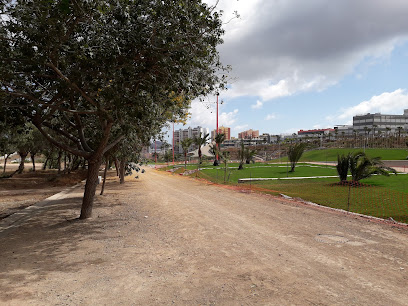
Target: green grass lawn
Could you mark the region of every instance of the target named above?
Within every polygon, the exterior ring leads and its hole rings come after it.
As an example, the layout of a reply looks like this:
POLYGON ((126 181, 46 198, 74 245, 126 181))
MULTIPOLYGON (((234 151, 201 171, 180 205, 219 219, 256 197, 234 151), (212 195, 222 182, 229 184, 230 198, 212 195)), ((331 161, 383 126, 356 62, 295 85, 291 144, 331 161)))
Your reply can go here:
MULTIPOLYGON (((302 164, 298 164, 293 173, 289 172, 290 167, 285 164, 275 165, 277 164, 258 164, 244 165, 244 170, 238 170, 238 164, 228 164, 228 172, 230 176, 229 182, 237 183, 240 178, 275 178, 298 177, 321 176, 335 176, 338 174, 334 166, 319 166, 302 164)), ((211 169, 205 169, 201 170, 201 173, 205 174, 212 178, 223 178, 224 168, 222 167, 211 167, 211 169)))
MULTIPOLYGON (((403 174, 387 176, 375 176, 361 181, 366 187, 352 187, 336 185, 338 178, 304 179, 287 180, 285 179, 253 182, 240 184, 240 186, 245 186, 263 192, 275 194, 285 194, 292 197, 299 198, 325 206, 342 209, 383 218, 391 217, 395 220, 408 223, 408 174, 403 174)), ((337 176, 336 167, 298 164, 294 173, 287 172, 286 164, 258 164, 244 165, 244 170, 237 170, 238 163, 230 163, 227 173, 228 185, 238 185, 238 178, 274 178, 324 176, 337 176)), ((208 180, 218 183, 224 183, 224 167, 214 167, 210 164, 202 164, 199 176, 208 180)), ((196 169, 197 165, 189 165, 187 169, 196 169)), ((176 172, 183 172, 182 167, 176 172)))
MULTIPOLYGON (((337 156, 340 154, 346 154, 349 152, 355 152, 362 151, 362 149, 338 148, 334 149, 327 149, 306 151, 302 156, 299 162, 307 162, 318 161, 322 162, 327 161, 337 161, 337 156)), ((367 148, 365 151, 368 156, 373 157, 380 157, 384 160, 405 160, 408 155, 408 150, 404 149, 377 149, 367 148)), ((286 161, 288 157, 283 157, 285 158, 281 158, 281 161, 286 161)))
MULTIPOLYGON (((387 219, 391 217, 395 220, 402 222, 408 223, 408 193, 405 188, 405 193, 399 190, 391 189, 381 185, 382 180, 378 179, 378 186, 354 187, 334 185, 339 180, 333 179, 308 179, 306 180, 285 180, 256 182, 252 183, 252 188, 267 192, 269 191, 274 194, 281 193, 293 197, 298 198, 325 206, 336 208, 387 219)), ((399 176, 404 180, 405 186, 408 186, 407 175, 399 176)), ((368 184, 367 180, 361 182, 368 184)), ((374 180, 378 177, 370 179, 374 180)))

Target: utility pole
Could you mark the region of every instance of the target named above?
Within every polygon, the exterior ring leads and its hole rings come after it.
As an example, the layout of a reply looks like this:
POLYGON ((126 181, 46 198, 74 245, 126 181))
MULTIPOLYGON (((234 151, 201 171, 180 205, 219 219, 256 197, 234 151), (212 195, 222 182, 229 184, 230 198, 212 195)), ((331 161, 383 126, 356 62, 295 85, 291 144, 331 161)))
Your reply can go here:
POLYGON ((172 140, 173 148, 173 167, 175 163, 174 157, 175 155, 174 156, 175 152, 174 154, 175 145, 174 147, 175 143, 174 138, 174 121, 173 124, 173 142, 172 140))
MULTIPOLYGON (((217 106, 216 117, 216 129, 215 138, 218 134, 218 128, 219 130, 218 123, 218 100, 219 94, 217 91, 217 98, 216 102, 217 106)), ((216 159, 218 162, 218 152, 219 148, 218 147, 218 143, 216 144, 217 148, 216 159)))

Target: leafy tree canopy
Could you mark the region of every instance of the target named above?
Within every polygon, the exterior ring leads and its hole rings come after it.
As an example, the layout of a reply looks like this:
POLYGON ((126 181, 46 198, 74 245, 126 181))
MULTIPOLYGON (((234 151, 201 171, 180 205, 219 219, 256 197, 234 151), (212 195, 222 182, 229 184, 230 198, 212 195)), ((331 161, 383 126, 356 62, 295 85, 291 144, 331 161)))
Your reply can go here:
MULTIPOLYGON (((147 139, 158 133, 166 121, 185 117, 190 102, 193 98, 223 89, 226 76, 222 72, 227 69, 221 65, 216 47, 222 42, 223 31, 219 13, 212 7, 197 0, 140 0, 136 1, 124 0, 69 1, 65 0, 33 0, 29 1, 0 1, 0 94, 1 108, 7 110, 16 108, 34 124, 50 142, 62 149, 87 159, 90 166, 88 181, 93 181, 105 153, 127 137, 137 137, 147 139)), ((84 198, 92 199, 96 186, 86 186, 84 198)))

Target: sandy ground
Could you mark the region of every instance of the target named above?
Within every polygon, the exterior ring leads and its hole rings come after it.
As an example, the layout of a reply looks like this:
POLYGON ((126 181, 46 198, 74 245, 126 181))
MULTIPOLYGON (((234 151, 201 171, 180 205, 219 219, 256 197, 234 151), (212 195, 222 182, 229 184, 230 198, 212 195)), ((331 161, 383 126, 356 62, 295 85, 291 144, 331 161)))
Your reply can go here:
MULTIPOLYGON (((13 177, 9 178, 0 179, 0 220, 18 211, 34 204, 50 196, 59 192, 68 186, 72 186, 81 181, 86 177, 86 172, 80 170, 66 174, 58 174, 56 170, 38 170, 35 172, 30 172, 26 166, 26 171, 21 174, 15 174, 13 177)), ((37 169, 41 169, 42 164, 38 164, 37 169)), ((7 168, 13 168, 14 165, 11 165, 7 168)))
POLYGON ((93 218, 85 221, 75 220, 79 212, 82 188, 75 189, 64 198, 51 201, 48 206, 33 211, 30 219, 15 227, 1 231, 1 226, 7 218, 0 222, 0 305, 213 305, 408 305, 408 230, 378 224, 264 195, 244 193, 149 169, 139 180, 131 179, 122 187, 114 180, 110 181, 105 195, 96 197, 93 218))

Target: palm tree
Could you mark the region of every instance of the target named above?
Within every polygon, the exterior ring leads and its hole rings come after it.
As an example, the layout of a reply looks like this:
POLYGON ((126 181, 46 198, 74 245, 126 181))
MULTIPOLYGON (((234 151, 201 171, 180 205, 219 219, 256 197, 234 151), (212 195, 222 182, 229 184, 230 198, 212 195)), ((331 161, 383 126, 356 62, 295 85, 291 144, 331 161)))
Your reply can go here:
POLYGON ((398 145, 400 145, 400 142, 401 132, 403 129, 403 127, 399 126, 397 127, 398 131, 398 145))
POLYGON ((220 151, 220 147, 223 142, 224 142, 226 137, 225 138, 225 133, 218 133, 215 137, 216 148, 214 149, 215 155, 214 166, 218 166, 219 164, 219 160, 218 156, 220 151))
POLYGON ((288 158, 291 164, 291 168, 290 172, 294 172, 295 171, 295 167, 297 163, 301 157, 305 149, 306 145, 305 143, 299 143, 289 147, 288 154, 288 158))
POLYGON ((385 166, 380 157, 371 158, 363 152, 357 152, 350 155, 349 164, 349 169, 352 176, 352 181, 358 181, 369 177, 375 174, 389 176, 389 172, 396 174, 396 170, 390 167, 385 166))
POLYGON ((187 160, 187 156, 188 150, 192 143, 193 143, 193 139, 191 138, 186 138, 181 141, 181 144, 183 151, 185 159, 185 170, 186 168, 187 160))
POLYGON ((348 155, 338 155, 338 163, 336 167, 340 180, 341 181, 346 181, 349 169, 351 154, 351 153, 346 154, 348 155))
POLYGON ((204 135, 199 134, 198 136, 193 138, 193 143, 198 146, 198 150, 199 162, 200 165, 202 163, 201 159, 202 157, 201 146, 205 145, 206 144, 208 140, 209 135, 208 133, 206 134, 202 134, 204 135))
POLYGON ((252 162, 253 160, 254 155, 258 152, 256 150, 252 150, 248 148, 245 148, 244 152, 244 156, 246 164, 250 164, 251 160, 252 162))

